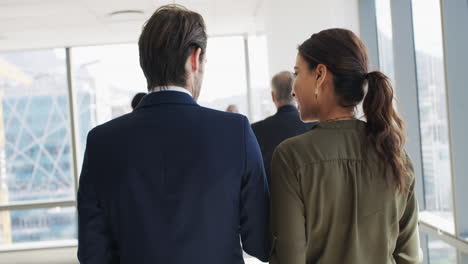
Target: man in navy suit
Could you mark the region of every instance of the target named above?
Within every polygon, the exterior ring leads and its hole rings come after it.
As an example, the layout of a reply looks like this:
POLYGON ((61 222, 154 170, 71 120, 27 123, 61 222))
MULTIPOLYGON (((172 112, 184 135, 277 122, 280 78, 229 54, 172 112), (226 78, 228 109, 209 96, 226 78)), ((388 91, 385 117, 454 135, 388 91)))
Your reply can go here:
POLYGON ((267 261, 270 247, 268 235, 269 193, 260 150, 247 118, 241 115, 212 110, 199 106, 196 102, 202 82, 207 42, 203 18, 198 14, 175 4, 159 8, 147 22, 139 39, 140 63, 148 83, 149 94, 145 96, 133 112, 94 128, 88 135, 83 167, 78 192, 79 240, 78 257, 82 264, 105 264, 109 263, 132 264, 185 264, 189 263, 212 264, 243 264, 243 250, 263 261, 267 261))
POLYGON ((270 179, 271 161, 274 150, 284 140, 304 133, 311 129, 315 123, 305 123, 300 120, 299 112, 295 106, 294 98, 292 96, 292 87, 294 79, 291 72, 284 71, 275 75, 272 79, 271 84, 272 88, 271 97, 277 109, 276 114, 251 125, 256 136, 262 152, 265 168, 268 180, 270 179))

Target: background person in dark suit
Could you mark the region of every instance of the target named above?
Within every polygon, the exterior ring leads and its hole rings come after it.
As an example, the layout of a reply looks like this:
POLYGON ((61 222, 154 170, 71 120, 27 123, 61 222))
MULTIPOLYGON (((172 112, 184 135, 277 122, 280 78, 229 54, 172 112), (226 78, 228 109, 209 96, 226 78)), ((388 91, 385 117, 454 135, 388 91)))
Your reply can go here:
POLYGON ((105 264, 109 263, 132 264, 158 263, 171 264, 201 263, 206 264, 243 264, 243 249, 249 254, 267 262, 270 245, 269 238, 269 192, 259 146, 247 120, 244 116, 201 107, 196 103, 203 78, 207 40, 203 18, 199 14, 176 5, 160 7, 145 25, 139 40, 140 64, 147 79, 149 94, 145 96, 133 112, 94 128, 88 136, 78 195, 79 234, 78 257, 82 264, 105 264))
POLYGON ((295 106, 295 102, 292 93, 292 85, 294 81, 293 74, 287 71, 284 71, 277 74, 273 77, 271 82, 272 90, 272 99, 277 109, 277 113, 276 114, 256 123, 252 124, 252 128, 256 136, 262 152, 266 172, 269 182, 270 176, 272 155, 276 147, 284 140, 304 133, 312 128, 315 123, 305 123, 301 121, 298 110, 295 106))

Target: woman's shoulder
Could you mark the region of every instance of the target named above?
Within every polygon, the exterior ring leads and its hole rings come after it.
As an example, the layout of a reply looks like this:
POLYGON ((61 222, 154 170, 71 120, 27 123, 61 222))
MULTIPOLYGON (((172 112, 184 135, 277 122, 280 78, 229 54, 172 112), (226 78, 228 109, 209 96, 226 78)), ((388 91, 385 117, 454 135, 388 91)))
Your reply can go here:
POLYGON ((280 143, 277 148, 279 150, 287 152, 292 151, 300 151, 308 148, 321 138, 321 134, 319 130, 313 128, 313 129, 303 134, 289 138, 280 143))
POLYGON ((320 142, 327 141, 322 132, 316 129, 313 129, 305 133, 288 139, 287 139, 277 146, 274 154, 281 155, 287 159, 294 160, 295 162, 302 163, 301 160, 316 161, 321 160, 322 154, 322 147, 320 142))
POLYGON ((361 121, 357 122, 345 122, 329 124, 319 124, 309 131, 303 134, 288 139, 284 141, 277 147, 276 151, 280 152, 289 157, 294 157, 294 160, 303 160, 307 163, 322 162, 332 160, 339 160, 362 159, 362 141, 364 130, 361 121))

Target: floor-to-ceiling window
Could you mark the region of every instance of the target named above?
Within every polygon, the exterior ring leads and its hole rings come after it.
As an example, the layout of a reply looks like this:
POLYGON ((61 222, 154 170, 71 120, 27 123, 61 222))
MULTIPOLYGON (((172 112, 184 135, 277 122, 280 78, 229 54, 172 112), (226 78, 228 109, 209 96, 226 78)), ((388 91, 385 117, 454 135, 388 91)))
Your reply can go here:
POLYGON ((447 102, 444 57, 443 40, 440 4, 440 0, 412 0, 414 34, 418 88, 422 156, 423 160, 423 168, 424 190, 426 212, 422 214, 423 219, 435 222, 439 228, 454 234, 454 226, 451 173, 449 132, 448 127, 447 102))
POLYGON ((424 263, 467 263, 468 244, 466 240, 466 212, 464 204, 466 197, 463 187, 458 184, 466 179, 466 164, 464 155, 460 155, 460 145, 467 145, 460 137, 460 131, 466 130, 466 124, 460 119, 463 106, 458 95, 465 91, 464 78, 460 72, 453 74, 453 70, 460 67, 466 59, 457 61, 458 56, 466 58, 468 53, 463 48, 453 49, 460 42, 466 41, 468 35, 461 29, 468 19, 468 3, 463 0, 444 1, 438 0, 360 0, 362 37, 370 49, 370 54, 378 56, 379 68, 390 77, 400 100, 404 102, 399 110, 408 119, 406 123, 408 135, 407 146, 414 159, 417 184, 417 195, 420 207, 420 217, 421 245, 424 256, 424 263), (452 45, 452 49, 447 48, 448 43, 452 45))
POLYGON ((68 200, 74 200, 75 193, 70 128, 70 122, 65 49, 49 49, 42 50, 0 53, 0 66, 2 74, 0 80, 0 206, 18 206, 0 210, 0 248, 19 243, 71 239, 76 238, 75 208, 56 206, 51 208, 46 204, 68 200), (24 209, 27 204, 40 204, 34 208, 24 209))

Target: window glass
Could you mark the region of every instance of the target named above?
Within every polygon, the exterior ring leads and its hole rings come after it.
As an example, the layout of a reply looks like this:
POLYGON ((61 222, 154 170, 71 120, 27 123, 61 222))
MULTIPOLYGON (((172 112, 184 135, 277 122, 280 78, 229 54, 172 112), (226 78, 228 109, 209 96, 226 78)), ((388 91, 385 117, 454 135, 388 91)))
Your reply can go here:
POLYGON ((454 233, 454 226, 452 200, 451 163, 448 127, 447 105, 445 75, 443 41, 441 22, 440 1, 436 0, 412 0, 412 4, 417 71, 420 123, 422 150, 424 185, 426 209, 429 214, 422 214, 424 221, 435 221, 436 227, 454 233))
POLYGON ((35 242, 55 241, 77 239, 76 209, 73 207, 57 207, 55 208, 24 210, 0 211, 0 250, 7 249, 13 244, 35 242))
POLYGON ((208 40, 207 52, 206 56, 207 60, 202 88, 198 102, 200 105, 214 109, 225 111, 229 105, 233 104, 237 106, 239 113, 248 116, 247 95, 246 68, 245 60, 244 39, 242 36, 231 36, 229 37, 213 37, 208 40))
POLYGON ((376 19, 377 23, 378 43, 379 55, 380 67, 381 71, 387 75, 390 79, 393 84, 394 82, 394 67, 393 44, 393 39, 392 22, 390 0, 375 0, 376 8, 376 19))
POLYGON ((430 237, 429 238, 428 242, 429 254, 429 263, 432 264, 453 264, 457 263, 457 254, 456 249, 444 242, 440 240, 430 237))
POLYGON ((0 200, 0 204, 7 204, 13 202, 20 202, 42 200, 73 199, 74 193, 74 187, 71 144, 70 123, 65 53, 65 49, 42 50, 0 53, 0 200))

